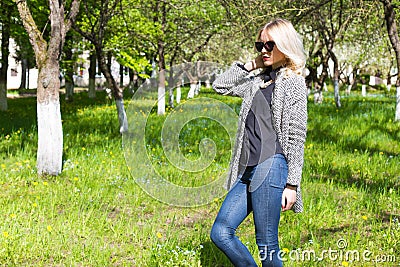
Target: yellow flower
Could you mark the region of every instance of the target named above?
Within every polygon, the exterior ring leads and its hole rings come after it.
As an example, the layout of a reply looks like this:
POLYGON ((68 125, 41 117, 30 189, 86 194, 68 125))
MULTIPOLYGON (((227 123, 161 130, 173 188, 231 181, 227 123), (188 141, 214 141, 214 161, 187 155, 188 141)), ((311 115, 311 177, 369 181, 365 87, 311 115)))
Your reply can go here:
POLYGON ((32 206, 37 207, 37 203, 36 202, 32 204, 34 205, 32 206))
POLYGON ((343 261, 342 264, 342 266, 349 266, 349 263, 345 261, 343 261))
POLYGON ((82 150, 85 151, 87 149, 84 147, 82 147, 82 150))
POLYGON ((45 181, 44 180, 43 185, 47 186, 48 184, 49 183, 45 181))
POLYGON ((15 218, 16 216, 16 214, 12 213, 14 214, 10 214, 11 219, 12 218, 15 218))
POLYGON ((368 217, 364 215, 365 216, 362 216, 363 221, 364 220, 367 220, 368 218, 368 217))
POLYGON ((78 181, 80 179, 78 177, 74 177, 74 181, 78 181))
POLYGON ((1 168, 4 169, 6 169, 6 165, 5 164, 1 164, 1 168))
POLYGON ((38 184, 38 182, 33 182, 33 185, 37 186, 38 184))
POLYGON ((51 232, 52 230, 52 228, 49 224, 47 227, 47 231, 51 232))
POLYGON ((159 238, 159 239, 163 237, 161 233, 159 232, 156 233, 157 238, 159 238))
POLYGON ((7 238, 9 237, 9 233, 7 231, 3 231, 3 235, 6 239, 7 238))
POLYGON ((289 249, 288 248, 284 248, 281 250, 285 253, 289 253, 289 249))

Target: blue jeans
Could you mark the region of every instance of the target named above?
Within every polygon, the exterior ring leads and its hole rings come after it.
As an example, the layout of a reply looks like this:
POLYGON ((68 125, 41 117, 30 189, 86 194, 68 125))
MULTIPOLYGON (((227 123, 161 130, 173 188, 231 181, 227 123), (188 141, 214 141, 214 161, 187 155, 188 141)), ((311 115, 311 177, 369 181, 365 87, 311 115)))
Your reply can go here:
POLYGON ((286 159, 280 154, 276 154, 265 161, 255 166, 247 167, 236 183, 228 193, 223 203, 212 227, 211 234, 211 239, 220 250, 222 250, 234 265, 239 267, 258 266, 248 249, 238 238, 235 234, 237 228, 250 213, 253 212, 257 245, 259 250, 260 257, 263 267, 270 266, 278 267, 282 266, 282 261, 279 257, 278 229, 280 217, 282 195, 287 179, 288 171, 286 159), (249 185, 253 177, 259 176, 264 175, 263 181, 254 191, 250 192, 249 185))

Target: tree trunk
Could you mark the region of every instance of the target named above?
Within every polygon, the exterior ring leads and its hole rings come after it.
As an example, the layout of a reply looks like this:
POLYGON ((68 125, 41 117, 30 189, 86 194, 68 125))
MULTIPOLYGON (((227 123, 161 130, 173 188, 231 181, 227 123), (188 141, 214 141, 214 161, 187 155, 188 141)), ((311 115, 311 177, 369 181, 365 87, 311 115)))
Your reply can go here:
POLYGON ((21 60, 21 82, 19 88, 19 90, 27 89, 27 78, 28 60, 25 58, 21 60))
MULTIPOLYGON (((163 37, 164 36, 159 36, 157 45, 158 47, 158 61, 159 71, 158 96, 158 115, 164 115, 165 113, 165 83, 166 85, 165 76, 165 66, 166 68, 165 61, 164 49, 165 47, 163 37)), ((165 3, 163 2, 157 2, 156 11, 161 11, 161 30, 163 34, 166 26, 166 10, 165 3), (161 7, 159 6, 161 3, 161 7)), ((159 18, 157 12, 156 15, 154 19, 155 22, 159 22, 159 18)))
POLYGON ((396 108, 395 121, 399 121, 400 119, 400 87, 399 85, 396 89, 396 96, 397 94, 396 103, 396 108))
POLYGON ((58 62, 47 62, 40 69, 38 78, 37 99, 38 139, 37 165, 38 174, 42 174, 57 175, 61 172, 62 164, 63 136, 59 96, 60 81, 59 78, 59 66, 58 62))
POLYGON ((386 24, 389 37, 392 47, 395 53, 396 60, 398 73, 396 82, 397 94, 396 108, 395 121, 400 121, 400 102, 399 98, 400 98, 399 94, 400 82, 400 42, 397 28, 396 19, 395 8, 392 4, 392 0, 381 0, 384 6, 384 11, 386 24))
POLYGON ((119 76, 120 80, 119 82, 120 84, 120 88, 123 88, 124 84, 124 66, 120 64, 119 72, 120 78, 119 76))
POLYGON ((337 107, 340 108, 341 106, 339 90, 339 67, 338 60, 336 56, 333 52, 334 51, 330 51, 331 59, 333 60, 334 64, 334 73, 333 77, 334 93, 335 102, 337 107))
MULTIPOLYGON (((123 100, 123 91, 119 87, 117 83, 113 77, 111 73, 110 64, 107 63, 103 52, 101 47, 97 45, 96 49, 96 53, 98 58, 99 65, 102 72, 106 79, 108 85, 112 91, 114 99, 115 100, 117 109, 120 129, 119 128, 120 133, 124 133, 124 132, 128 131, 128 123, 123 100)), ((108 54, 108 58, 110 58, 110 54, 108 54)))
POLYGON ((96 56, 94 52, 91 52, 89 57, 90 63, 88 71, 89 75, 89 80, 88 97, 92 99, 96 97, 96 86, 95 82, 96 76, 96 56))
POLYGON ((11 7, 3 1, 1 3, 0 25, 1 29, 1 57, 0 64, 1 62, 0 75, 0 110, 5 111, 8 109, 7 96, 7 76, 8 64, 9 50, 10 28, 11 22, 10 24, 11 18, 11 7))
POLYGON ((50 12, 51 35, 48 42, 45 41, 34 20, 25 1, 14 0, 16 3, 23 23, 35 52, 36 61, 39 71, 38 77, 37 98, 38 139, 37 164, 37 173, 40 175, 57 175, 61 172, 62 164, 63 137, 59 97, 60 82, 59 75, 59 57, 62 49, 66 34, 70 28, 71 22, 76 16, 79 10, 79 0, 74 0, 71 5, 71 11, 66 19, 64 15, 64 8, 63 3, 57 0, 49 0, 50 12))
POLYGON ((137 73, 135 72, 130 68, 129 69, 129 82, 128 89, 129 87, 129 92, 133 94, 135 91, 135 87, 137 84, 138 80, 137 76, 138 77, 137 73), (136 80, 135 78, 136 76, 136 80))

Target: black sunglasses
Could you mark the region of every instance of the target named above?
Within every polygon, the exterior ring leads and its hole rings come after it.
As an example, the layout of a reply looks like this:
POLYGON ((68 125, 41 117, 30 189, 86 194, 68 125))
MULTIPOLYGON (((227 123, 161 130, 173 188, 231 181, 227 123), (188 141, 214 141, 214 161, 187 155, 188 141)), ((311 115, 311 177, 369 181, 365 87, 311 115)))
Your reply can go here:
POLYGON ((268 41, 264 43, 265 42, 257 41, 259 42, 255 42, 255 46, 257 51, 260 52, 265 48, 267 52, 272 52, 273 49, 275 45, 275 42, 273 41, 268 41))

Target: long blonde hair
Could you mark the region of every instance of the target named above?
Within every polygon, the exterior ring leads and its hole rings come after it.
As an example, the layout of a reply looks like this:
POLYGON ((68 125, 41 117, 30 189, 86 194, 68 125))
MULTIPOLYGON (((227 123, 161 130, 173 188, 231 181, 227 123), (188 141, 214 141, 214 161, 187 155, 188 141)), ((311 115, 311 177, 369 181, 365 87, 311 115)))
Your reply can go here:
POLYGON ((257 37, 257 41, 260 41, 262 35, 267 33, 272 39, 275 43, 276 47, 285 55, 286 59, 286 63, 282 71, 285 71, 288 76, 291 71, 301 76, 305 67, 306 60, 306 56, 303 45, 302 38, 294 28, 291 22, 287 20, 281 18, 277 18, 269 22, 261 28, 258 32, 257 37))

